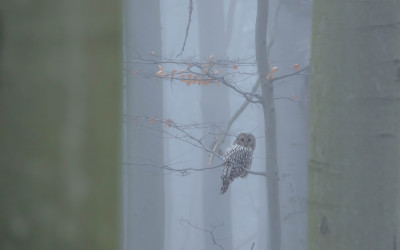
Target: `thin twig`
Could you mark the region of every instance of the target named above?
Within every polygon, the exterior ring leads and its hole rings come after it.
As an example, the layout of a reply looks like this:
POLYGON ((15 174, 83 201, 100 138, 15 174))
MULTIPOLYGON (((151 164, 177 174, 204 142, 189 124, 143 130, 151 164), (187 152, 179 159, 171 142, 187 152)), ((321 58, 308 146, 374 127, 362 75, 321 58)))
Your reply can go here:
POLYGON ((146 166, 161 169, 168 171, 177 172, 185 176, 189 175, 191 171, 195 171, 198 172, 203 171, 210 170, 222 167, 224 164, 223 162, 222 164, 215 166, 211 167, 199 168, 185 168, 181 169, 173 168, 167 165, 159 165, 152 163, 123 163, 124 165, 131 166, 146 166))
MULTIPOLYGON (((146 120, 150 123, 156 123, 154 122, 160 123, 167 126, 167 127, 172 128, 180 132, 187 138, 191 140, 191 141, 181 138, 176 135, 166 132, 168 131, 162 131, 165 133, 175 137, 176 138, 187 143, 188 143, 205 151, 208 153, 212 153, 211 149, 204 145, 203 140, 203 138, 197 138, 185 130, 185 126, 176 123, 171 120, 163 120, 155 117, 143 116, 137 116, 133 119, 137 119, 141 118, 146 120)), ((219 158, 221 158, 222 159, 223 158, 219 156, 219 158)))
POLYGON ((243 169, 250 174, 262 176, 267 177, 267 176, 266 172, 262 172, 254 171, 249 170, 241 166, 242 170, 243 169))
POLYGON ((273 77, 275 78, 271 79, 271 82, 275 82, 276 81, 281 80, 288 77, 298 75, 303 75, 299 73, 301 73, 308 70, 309 68, 309 66, 307 66, 303 68, 294 72, 277 77, 273 77))
POLYGON ((212 240, 212 243, 217 246, 221 249, 224 250, 224 248, 221 244, 217 242, 214 235, 214 230, 220 225, 214 226, 210 225, 211 229, 202 228, 198 226, 193 224, 189 221, 185 219, 182 218, 179 220, 182 225, 183 223, 183 222, 195 229, 198 230, 205 232, 209 234, 212 240))
POLYGON ((310 100, 298 100, 292 97, 280 96, 276 96, 275 95, 274 100, 278 100, 282 99, 287 100, 294 102, 307 102, 310 100))
MULTIPOLYGON (((160 165, 152 163, 139 163, 134 162, 130 163, 122 163, 123 165, 132 166, 146 166, 161 169, 168 171, 174 172, 178 172, 184 176, 190 175, 190 171, 194 171, 198 172, 210 170, 214 169, 219 168, 225 165, 225 163, 222 163, 218 165, 210 167, 198 168, 184 168, 180 169, 171 167, 168 165, 160 165)), ((252 171, 240 166, 241 168, 250 174, 262 176, 267 177, 265 172, 262 172, 252 171)), ((237 164, 233 163, 232 164, 239 166, 237 164)))
POLYGON ((189 8, 188 6, 189 13, 188 22, 187 24, 185 37, 181 51, 177 56, 177 57, 181 56, 184 51, 187 39, 189 32, 190 25, 191 23, 193 7, 193 0, 189 0, 189 8))
MULTIPOLYGON (((182 138, 167 131, 162 132, 169 134, 175 138, 199 148, 210 154, 214 154, 214 152, 209 148, 205 146, 203 142, 203 138, 197 138, 186 131, 187 127, 178 124, 169 119, 167 120, 162 120, 158 118, 145 116, 135 116, 134 120, 141 118, 146 120, 150 123, 153 123, 157 122, 167 126, 180 132, 187 138, 191 140, 186 140, 182 138)), ((149 163, 124 163, 130 165, 141 165, 146 166, 155 167, 169 171, 173 171, 181 173, 183 175, 187 175, 191 171, 202 171, 215 169, 223 166, 225 163, 220 164, 215 166, 211 166, 203 168, 187 168, 181 169, 173 168, 167 165, 160 165, 149 163)), ((234 162, 230 162, 232 164, 242 168, 250 174, 262 176, 267 177, 266 172, 261 172, 253 171, 249 170, 234 162)), ((222 160, 223 156, 217 155, 218 158, 222 160)))

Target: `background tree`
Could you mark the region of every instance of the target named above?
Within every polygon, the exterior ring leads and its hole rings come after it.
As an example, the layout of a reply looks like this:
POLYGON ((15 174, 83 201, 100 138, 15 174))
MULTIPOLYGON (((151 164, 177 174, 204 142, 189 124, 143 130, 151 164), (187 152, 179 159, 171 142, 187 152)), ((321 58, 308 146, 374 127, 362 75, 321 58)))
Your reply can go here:
MULTIPOLYGON (((223 1, 205 0, 197 2, 198 9, 199 41, 200 57, 207 58, 211 55, 223 59, 227 58, 227 50, 229 43, 230 37, 229 33, 232 26, 232 18, 236 1, 231 1, 229 4, 230 8, 228 12, 228 22, 225 22, 225 13, 223 1)), ((202 173, 203 182, 203 203, 203 224, 207 225, 215 223, 223 223, 216 233, 216 237, 227 240, 220 240, 226 249, 233 249, 232 238, 231 208, 230 191, 222 198, 218 191, 221 185, 221 179, 215 177, 221 175, 221 168, 208 171, 202 173)), ((220 133, 229 117, 230 104, 229 101, 229 89, 215 85, 201 87, 201 92, 202 122, 206 123, 210 123, 210 127, 206 127, 202 130, 204 135, 211 133, 216 135, 220 133)), ((208 152, 203 152, 202 166, 208 166, 210 155, 208 152)), ((212 145, 216 136, 214 138, 210 136, 204 141, 205 145, 212 145)), ((216 160, 215 164, 221 164, 222 160, 216 160)), ((214 150, 224 150, 224 147, 219 147, 214 150)), ((207 238, 206 242, 209 242, 207 238)))
MULTIPOLYGON (((124 173, 126 174, 124 192, 125 202, 124 206, 127 210, 123 219, 125 223, 124 246, 128 249, 164 249, 164 243, 164 177, 160 169, 151 169, 145 166, 125 164, 124 173)), ((125 88, 126 97, 125 102, 126 116, 126 149, 124 163, 141 162, 151 162, 158 164, 163 164, 163 152, 162 129, 159 123, 144 123, 136 116, 163 117, 163 89, 160 79, 139 79, 128 77, 125 88)), ((137 0, 126 1, 125 38, 126 51, 128 62, 131 57, 139 55, 146 59, 154 54, 161 55, 161 47, 160 6, 160 0, 143 1, 137 0)), ((127 67, 140 71, 148 70, 150 66, 145 64, 135 65, 128 63, 127 67)))
POLYGON ((400 135, 400 100, 400 62, 400 32, 398 26, 400 15, 400 1, 361 2, 357 1, 337 2, 320 0, 314 2, 312 64, 311 86, 309 184, 309 249, 375 249, 397 249, 399 245, 399 198, 400 144, 398 139, 400 135))
POLYGON ((38 249, 42 250, 65 249, 119 249, 119 185, 120 173, 119 168, 120 92, 121 58, 120 1, 99 1, 97 8, 93 8, 93 1, 71 1, 63 2, 42 0, 33 2, 1 1, 0 86, 0 227, 0 249, 38 249))
MULTIPOLYGON (((274 83, 275 98, 289 96, 295 99, 275 99, 275 105, 277 116, 277 156, 280 173, 280 192, 282 228, 282 249, 307 250, 307 200, 307 174, 308 150, 309 76, 306 74, 302 76, 290 77, 274 83)), ((284 0, 271 1, 269 40, 273 42, 269 50, 269 61, 281 71, 286 72, 291 70, 294 64, 298 64, 303 68, 309 65, 311 46, 311 27, 312 1, 284 0)))
POLYGON ((274 99, 274 89, 272 80, 268 75, 270 71, 270 67, 268 62, 267 41, 268 20, 269 4, 269 0, 257 0, 257 11, 255 41, 257 66, 259 77, 258 81, 260 82, 262 92, 262 96, 260 100, 263 108, 264 116, 265 142, 266 141, 265 153, 266 161, 267 191, 268 221, 268 249, 273 249, 280 250, 281 244, 281 227, 279 181, 279 171, 277 163, 276 117, 274 99))

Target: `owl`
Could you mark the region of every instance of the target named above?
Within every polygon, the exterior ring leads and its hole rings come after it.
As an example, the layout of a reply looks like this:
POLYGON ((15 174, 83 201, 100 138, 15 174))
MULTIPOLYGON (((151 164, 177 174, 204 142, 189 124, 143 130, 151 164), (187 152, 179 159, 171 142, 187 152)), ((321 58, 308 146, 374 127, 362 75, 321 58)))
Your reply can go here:
POLYGON ((226 192, 228 188, 230 183, 236 178, 240 177, 245 178, 249 173, 244 169, 250 170, 252 162, 253 154, 256 144, 255 136, 250 133, 240 133, 237 137, 231 146, 227 148, 225 152, 223 157, 224 165, 221 177, 222 181, 222 186, 220 192, 222 195, 226 192))

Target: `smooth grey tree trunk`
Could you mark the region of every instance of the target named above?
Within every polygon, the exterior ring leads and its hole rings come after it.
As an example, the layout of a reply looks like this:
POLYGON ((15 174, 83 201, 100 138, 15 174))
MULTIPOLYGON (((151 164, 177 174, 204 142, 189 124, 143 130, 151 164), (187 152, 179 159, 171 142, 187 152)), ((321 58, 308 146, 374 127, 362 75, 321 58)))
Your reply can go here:
MULTIPOLYGON (((162 81, 154 78, 137 78, 128 73, 126 87, 126 102, 127 142, 127 171, 123 173, 127 176, 125 194, 126 217, 124 245, 130 250, 147 250, 164 249, 164 178, 163 171, 149 165, 161 165, 163 161, 163 147, 162 134, 163 126, 157 122, 151 122, 151 117, 162 119, 162 106, 163 102, 162 81)), ((157 65, 134 64, 129 62, 133 56, 142 58, 157 57, 161 56, 160 0, 143 1, 139 0, 128 0, 126 4, 125 31, 126 39, 125 43, 129 70, 141 72, 154 72, 154 76, 158 70, 157 65)))
MULTIPOLYGON (((231 212, 230 203, 230 191, 222 196, 220 194, 221 181, 220 177, 221 171, 221 167, 215 170, 203 172, 203 217, 204 225, 217 225, 221 224, 218 229, 218 242, 223 245, 225 249, 233 249, 232 242, 231 212)), ((199 37, 200 57, 208 59, 211 54, 216 58, 227 58, 227 41, 225 29, 224 15, 224 7, 222 1, 204 0, 198 1, 199 33, 199 37)), ((218 134, 221 130, 225 128, 224 123, 229 120, 229 92, 226 87, 214 85, 202 86, 201 91, 202 121, 212 124, 213 127, 204 129, 204 134, 211 132, 218 134)), ((204 152, 203 161, 203 167, 207 167, 209 163, 209 154, 204 152)), ((210 138, 204 143, 210 147, 214 138, 210 138)), ((215 156, 213 165, 221 164, 221 161, 215 156)), ((205 246, 213 244, 206 238, 205 246)))
POLYGON ((274 104, 274 89, 271 81, 267 80, 267 75, 270 70, 268 61, 267 46, 268 13, 269 9, 269 0, 258 0, 257 5, 257 9, 255 41, 257 66, 262 92, 262 104, 264 115, 265 137, 265 143, 266 147, 265 151, 266 163, 267 183, 266 187, 267 191, 268 223, 268 250, 280 250, 281 244, 281 227, 279 189, 279 173, 277 163, 277 149, 276 126, 276 116, 274 104))
POLYGON ((100 1, 96 4, 102 8, 93 8, 93 1, 86 0, 59 2, 41 0, 36 2, 24 1, 1 1, 0 84, 0 222, 0 249, 35 249, 46 250, 81 249, 106 250, 119 248, 119 189, 120 109, 121 59, 121 7, 119 1, 100 1))
POLYGON ((399 28, 400 12, 400 1, 336 1, 320 0, 314 2, 313 36, 311 88, 309 182, 309 249, 339 249, 390 250, 399 248, 399 216, 400 132, 400 32, 399 28))

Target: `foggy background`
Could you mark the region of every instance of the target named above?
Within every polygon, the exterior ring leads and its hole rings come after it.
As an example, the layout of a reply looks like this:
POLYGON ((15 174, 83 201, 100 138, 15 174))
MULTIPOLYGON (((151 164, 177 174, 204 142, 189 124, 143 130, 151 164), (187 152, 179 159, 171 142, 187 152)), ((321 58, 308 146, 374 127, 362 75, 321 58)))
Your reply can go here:
MULTIPOLYGON (((189 1, 165 0, 158 5, 156 1, 138 5, 128 0, 125 7, 124 37, 126 72, 124 87, 125 108, 124 145, 124 217, 124 249, 132 249, 148 242, 154 235, 140 236, 143 224, 134 219, 135 211, 143 223, 150 223, 159 236, 164 235, 164 249, 250 249, 254 243, 253 249, 267 249, 267 230, 266 177, 251 174, 245 179, 239 178, 231 184, 227 193, 219 195, 221 168, 199 171, 189 171, 183 174, 175 171, 162 170, 162 166, 180 169, 208 167, 210 154, 195 146, 195 141, 173 128, 163 125, 156 126, 152 116, 164 121, 168 120, 186 127, 186 131, 196 138, 201 138, 206 147, 211 147, 213 142, 227 126, 231 118, 246 99, 222 84, 194 85, 189 86, 178 80, 158 80, 148 76, 156 73, 160 64, 154 63, 148 65, 141 59, 158 60, 162 57, 168 59, 169 63, 162 64, 163 71, 168 72, 187 67, 176 62, 183 60, 207 61, 212 54, 216 60, 246 60, 249 65, 239 65, 237 70, 243 73, 235 78, 236 85, 249 92, 258 79, 255 61, 255 24, 257 9, 257 1, 193 1, 193 11, 184 50, 180 56, 189 19, 189 1), (148 204, 140 204, 141 208, 136 208, 138 202, 146 202, 150 198, 133 196, 151 196, 154 191, 158 196, 149 204, 159 207, 164 205, 165 212, 153 208, 148 204), (142 91, 135 97, 135 85, 152 84, 151 81, 159 81, 148 90, 149 97, 142 91), (156 160, 154 149, 150 144, 162 144, 163 158, 156 160), (141 152, 139 156, 131 152, 144 144, 149 144, 150 152, 141 152), (154 98, 154 89, 162 92, 162 103, 154 98), (161 41, 155 42, 157 31, 161 28, 161 41), (128 106, 135 101, 138 108, 134 111, 128 106), (154 185, 142 182, 157 182, 160 193, 154 185), (154 217, 156 212, 159 219, 149 219, 154 217), (137 98, 145 99, 139 104, 137 98), (132 182, 143 183, 133 186, 132 182)), ((279 169, 282 233, 282 249, 307 249, 307 171, 308 73, 274 82, 276 100, 278 165, 279 169)), ((310 1, 270 1, 268 32, 270 47, 269 63, 271 67, 279 67, 276 76, 295 72, 293 65, 298 64, 300 68, 309 67, 311 39, 311 17, 312 5, 310 1)), ((221 149, 225 150, 240 132, 251 132, 256 136, 257 144, 252 165, 254 171, 265 171, 265 143, 263 110, 259 103, 250 103, 233 124, 221 149)), ((222 163, 219 159, 214 159, 212 166, 222 163)), ((162 241, 153 246, 162 247, 162 241)))

